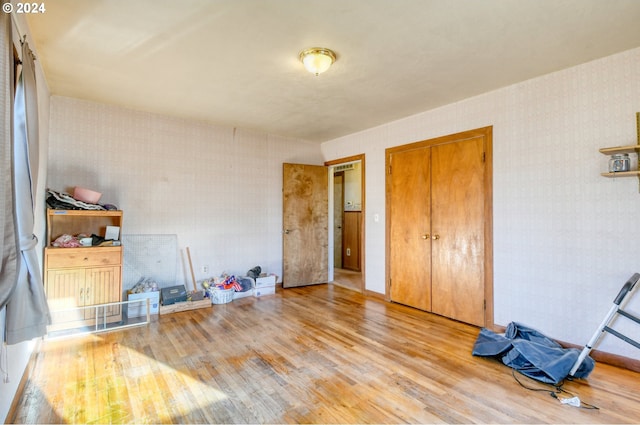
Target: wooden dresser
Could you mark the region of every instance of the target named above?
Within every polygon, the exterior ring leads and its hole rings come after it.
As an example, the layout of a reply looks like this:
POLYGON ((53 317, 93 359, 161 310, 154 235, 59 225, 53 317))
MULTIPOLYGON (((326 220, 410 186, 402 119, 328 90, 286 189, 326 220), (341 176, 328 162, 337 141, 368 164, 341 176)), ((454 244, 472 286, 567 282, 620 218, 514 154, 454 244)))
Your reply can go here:
POLYGON ((44 279, 45 291, 52 315, 52 324, 48 330, 59 330, 86 326, 99 327, 122 320, 122 309, 120 305, 113 305, 95 308, 80 308, 117 302, 122 301, 122 272, 123 250, 122 246, 96 246, 72 248, 55 247, 51 244, 62 234, 78 235, 82 233, 104 236, 107 225, 122 228, 123 211, 100 211, 47 209, 47 245, 44 251, 44 279))

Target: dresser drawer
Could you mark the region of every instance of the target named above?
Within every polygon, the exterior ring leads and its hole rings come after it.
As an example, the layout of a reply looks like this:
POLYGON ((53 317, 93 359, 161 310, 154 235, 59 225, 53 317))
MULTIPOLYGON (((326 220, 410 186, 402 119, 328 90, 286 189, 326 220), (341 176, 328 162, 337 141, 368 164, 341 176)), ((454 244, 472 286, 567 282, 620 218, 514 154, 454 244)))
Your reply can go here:
POLYGON ((67 248, 47 249, 46 253, 47 265, 48 269, 75 267, 105 266, 110 265, 120 265, 122 258, 122 251, 121 247, 115 247, 105 248, 97 247, 95 248, 67 248))

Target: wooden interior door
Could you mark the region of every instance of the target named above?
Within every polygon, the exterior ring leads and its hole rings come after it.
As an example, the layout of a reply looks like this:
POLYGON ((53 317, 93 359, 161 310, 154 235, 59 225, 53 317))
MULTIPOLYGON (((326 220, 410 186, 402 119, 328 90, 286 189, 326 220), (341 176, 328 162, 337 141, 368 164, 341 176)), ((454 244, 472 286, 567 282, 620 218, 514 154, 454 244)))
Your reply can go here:
POLYGON ((464 322, 481 326, 485 326, 484 303, 484 261, 485 257, 484 230, 485 216, 484 171, 484 139, 480 137, 431 147, 431 182, 432 206, 431 210, 432 248, 432 312, 464 322))
POLYGON ((430 150, 426 148, 415 149, 395 152, 389 156, 389 174, 387 178, 388 210, 388 270, 390 286, 389 295, 392 301, 429 311, 431 311, 431 258, 430 223, 430 150))
POLYGON ((284 163, 283 168, 283 287, 287 288, 328 282, 328 186, 329 182, 328 169, 323 166, 284 163))
POLYGON ((361 237, 360 233, 361 221, 361 211, 344 211, 343 232, 343 252, 342 257, 344 270, 345 269, 356 271, 360 271, 360 245, 361 237))

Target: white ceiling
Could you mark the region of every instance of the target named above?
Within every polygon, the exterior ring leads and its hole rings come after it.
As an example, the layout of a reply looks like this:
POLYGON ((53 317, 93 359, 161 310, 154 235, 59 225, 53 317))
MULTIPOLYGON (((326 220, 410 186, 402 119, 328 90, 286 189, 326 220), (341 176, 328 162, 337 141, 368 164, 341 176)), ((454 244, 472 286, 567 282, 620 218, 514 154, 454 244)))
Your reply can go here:
POLYGON ((28 15, 28 23, 52 94, 73 97, 235 127, 322 142, 581 63, 640 46, 640 0, 164 0, 47 0, 45 13, 28 15), (330 70, 317 77, 305 71, 297 56, 302 49, 316 46, 332 48, 339 58, 330 70))

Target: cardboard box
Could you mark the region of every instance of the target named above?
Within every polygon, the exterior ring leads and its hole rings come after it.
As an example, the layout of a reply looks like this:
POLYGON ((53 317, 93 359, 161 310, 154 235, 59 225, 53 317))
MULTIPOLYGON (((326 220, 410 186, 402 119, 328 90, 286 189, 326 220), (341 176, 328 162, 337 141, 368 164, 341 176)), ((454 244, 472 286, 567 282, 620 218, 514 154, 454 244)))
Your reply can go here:
POLYGON ((146 300, 149 299, 150 301, 150 309, 149 307, 150 314, 159 314, 159 306, 160 292, 156 291, 151 292, 141 293, 133 293, 128 295, 128 301, 136 301, 140 300, 140 302, 132 303, 128 304, 128 317, 141 317, 146 315, 146 300))
POLYGON ((247 297, 255 295, 254 294, 254 290, 253 288, 243 292, 235 292, 233 296, 233 300, 247 297))
POLYGON ((268 275, 270 276, 265 276, 256 278, 255 281, 255 288, 258 288, 266 286, 275 286, 276 282, 276 276, 274 275, 268 275))
POLYGON ((254 296, 256 297, 260 297, 262 296, 275 294, 275 285, 271 286, 266 286, 256 287, 254 290, 254 296))
POLYGON ((162 305, 165 306, 177 303, 178 302, 187 302, 187 294, 186 289, 184 285, 178 285, 176 286, 167 287, 161 289, 161 293, 162 305))

